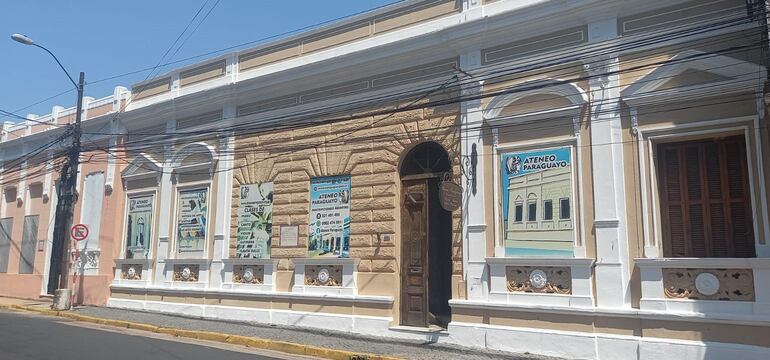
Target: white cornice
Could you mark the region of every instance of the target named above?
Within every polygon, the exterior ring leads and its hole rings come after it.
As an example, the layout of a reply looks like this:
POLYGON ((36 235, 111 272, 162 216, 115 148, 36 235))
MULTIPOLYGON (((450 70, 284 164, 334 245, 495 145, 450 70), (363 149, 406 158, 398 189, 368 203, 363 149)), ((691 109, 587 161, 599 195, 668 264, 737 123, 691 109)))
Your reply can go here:
MULTIPOLYGON (((371 68, 375 62, 391 59, 402 67, 459 55, 459 51, 469 46, 479 46, 481 36, 485 45, 515 41, 507 31, 522 26, 522 34, 529 36, 561 29, 567 24, 595 11, 599 3, 603 9, 612 9, 610 13, 620 13, 628 5, 626 1, 614 0, 590 0, 570 2, 539 0, 521 1, 501 1, 483 6, 486 11, 469 14, 461 13, 443 17, 398 30, 272 64, 237 74, 236 86, 237 93, 277 86, 301 79, 305 79, 322 74, 335 74, 336 78, 354 78, 372 74, 378 68, 371 68)), ((196 85, 200 92, 210 93, 212 89, 223 95, 233 89, 223 86, 226 81, 219 79, 196 85)), ((167 103, 174 97, 169 93, 133 102, 129 108, 136 109, 158 103, 167 103)), ((630 6, 641 10, 673 3, 655 0, 646 2, 644 7, 630 6)), ((184 108, 177 97, 174 102, 177 109, 184 108)))

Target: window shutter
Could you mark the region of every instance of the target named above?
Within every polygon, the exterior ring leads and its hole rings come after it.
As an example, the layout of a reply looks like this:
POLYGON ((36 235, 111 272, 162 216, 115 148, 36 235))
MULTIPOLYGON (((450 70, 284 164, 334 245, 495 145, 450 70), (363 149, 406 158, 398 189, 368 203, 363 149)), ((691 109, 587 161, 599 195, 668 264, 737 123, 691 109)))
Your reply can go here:
POLYGON ((741 142, 733 141, 725 143, 726 165, 726 169, 728 182, 727 186, 729 190, 730 217, 732 228, 734 255, 736 257, 755 257, 755 251, 753 227, 751 216, 750 199, 748 183, 747 161, 745 151, 745 144, 741 142))
POLYGON ((666 249, 666 256, 677 257, 683 257, 686 253, 686 244, 685 237, 684 216, 682 206, 682 196, 680 176, 680 163, 679 148, 670 147, 664 149, 660 152, 661 158, 661 170, 660 172, 663 185, 662 188, 663 218, 664 230, 667 236, 666 249))
POLYGON ((663 228, 664 256, 671 257, 755 257, 755 252, 751 205, 748 181, 748 171, 744 137, 737 136, 724 139, 666 144, 658 146, 661 214, 663 228))

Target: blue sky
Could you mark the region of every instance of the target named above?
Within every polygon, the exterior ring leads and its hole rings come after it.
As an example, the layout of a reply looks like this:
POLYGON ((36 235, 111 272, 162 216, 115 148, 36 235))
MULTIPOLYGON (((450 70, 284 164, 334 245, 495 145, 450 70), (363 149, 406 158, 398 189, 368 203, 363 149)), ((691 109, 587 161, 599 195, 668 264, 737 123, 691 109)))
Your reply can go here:
MULTIPOLYGON (((49 113, 54 105, 67 107, 75 105, 75 90, 35 105, 31 105, 73 87, 51 57, 40 49, 16 43, 9 38, 11 33, 26 34, 55 53, 76 81, 78 71, 85 71, 87 83, 85 94, 96 98, 111 95, 116 84, 128 87, 133 83, 145 79, 148 71, 96 83, 87 84, 105 78, 154 66, 206 0, 105 1, 87 0, 28 0, 24 1, 3 1, 0 15, 0 109, 15 112, 23 116, 29 113, 41 115, 49 113)), ((222 0, 171 60, 178 60, 297 29, 396 2, 397 0, 222 0)), ((158 74, 203 59, 196 59, 159 69, 158 74)), ((217 1, 211 0, 199 18, 217 1)), ((1 121, 16 120, 0 117, 1 121)))

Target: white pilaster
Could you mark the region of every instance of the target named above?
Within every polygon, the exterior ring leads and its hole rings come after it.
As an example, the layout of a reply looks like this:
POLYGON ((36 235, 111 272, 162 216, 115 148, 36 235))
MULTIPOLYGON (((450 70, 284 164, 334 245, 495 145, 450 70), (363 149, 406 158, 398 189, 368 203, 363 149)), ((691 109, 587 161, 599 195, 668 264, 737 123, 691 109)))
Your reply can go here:
MULTIPOLYGON (((464 189, 463 209, 464 269, 467 288, 467 295, 469 300, 485 300, 488 295, 488 273, 485 260, 486 254, 486 236, 487 226, 485 216, 484 187, 484 177, 487 172, 484 168, 483 153, 484 142, 481 127, 483 117, 480 98, 461 102, 461 119, 462 157, 461 162, 463 169, 462 185, 464 189)), ((466 72, 475 70, 481 66, 481 50, 472 50, 460 55, 460 69, 466 72)), ((480 94, 482 83, 468 78, 469 74, 462 74, 464 86, 461 93, 465 98, 480 94)))
MULTIPOLYGON (((589 59, 591 103, 591 135, 592 173, 595 191, 594 196, 596 249, 597 253, 595 272, 597 306, 615 308, 630 307, 629 279, 630 278, 624 181, 624 168, 622 148, 622 132, 619 101, 619 77, 617 73, 619 66, 617 54, 610 53, 589 59)), ((617 22, 614 18, 588 24, 589 41, 595 43, 617 38, 617 22)))
MULTIPOLYGON (((114 185, 116 166, 116 158, 115 154, 117 151, 117 142, 120 137, 119 135, 110 136, 109 143, 109 151, 107 155, 107 166, 105 180, 105 190, 111 193, 113 191, 114 185)), ((112 134, 119 134, 121 130, 120 125, 119 115, 115 114, 111 121, 110 129, 112 134)), ((117 95, 114 98, 119 99, 117 95)))
POLYGON ((171 76, 171 94, 172 98, 175 98, 179 96, 179 92, 181 87, 180 75, 179 71, 175 71, 171 76))
POLYGON ((476 19, 482 17, 483 11, 483 0, 462 0, 462 11, 463 17, 462 21, 467 21, 476 19))
MULTIPOLYGON (((165 280, 165 272, 164 274, 165 260, 169 257, 170 241, 170 235, 173 230, 171 223, 174 195, 172 192, 172 171, 173 149, 171 145, 164 145, 164 159, 160 183, 159 209, 160 209, 158 218, 159 224, 159 239, 156 251, 155 251, 157 263, 154 267, 154 276, 156 285, 162 285, 165 280)), ((172 133, 176 131, 176 120, 166 121, 166 129, 167 133, 172 133)))
POLYGON ((57 105, 52 107, 52 109, 51 114, 53 119, 50 128, 49 126, 49 130, 57 128, 57 126, 59 123, 58 119, 59 117, 59 113, 63 111, 65 109, 62 107, 57 105))
MULTIPOLYGON (((219 149, 219 157, 217 162, 216 173, 217 189, 216 224, 214 236, 213 256, 210 273, 212 278, 209 281, 210 286, 216 288, 221 288, 223 279, 221 275, 224 269, 224 264, 222 260, 229 258, 230 218, 230 212, 232 201, 232 177, 234 141, 234 136, 230 134, 227 136, 220 138, 219 149)), ((227 119, 236 117, 236 108, 235 104, 228 104, 223 107, 223 118, 227 119)))
POLYGON ((50 196, 52 188, 54 167, 53 169, 53 160, 52 153, 48 152, 46 156, 45 168, 45 172, 43 184, 42 193, 43 201, 47 203, 50 199, 50 196))
MULTIPOLYGON (((22 203, 26 202, 26 187, 27 183, 26 179, 27 175, 28 161, 24 160, 21 164, 21 168, 20 172, 19 181, 17 188, 16 199, 17 202, 22 203)), ((25 208, 25 215, 28 215, 28 211, 29 209, 27 205, 25 208)), ((26 146, 23 146, 24 151, 23 149, 22 153, 25 154, 27 153, 26 146)))
POLYGON ((88 111, 91 104, 95 99, 96 98, 85 96, 83 99, 82 108, 83 106, 82 112, 82 116, 81 120, 87 120, 88 118, 88 111))
POLYGON ((0 162, 0 218, 4 218, 6 213, 5 187, 3 184, 4 172, 5 168, 4 164, 5 158, 5 151, 0 150, 0 158, 4 162, 0 162))

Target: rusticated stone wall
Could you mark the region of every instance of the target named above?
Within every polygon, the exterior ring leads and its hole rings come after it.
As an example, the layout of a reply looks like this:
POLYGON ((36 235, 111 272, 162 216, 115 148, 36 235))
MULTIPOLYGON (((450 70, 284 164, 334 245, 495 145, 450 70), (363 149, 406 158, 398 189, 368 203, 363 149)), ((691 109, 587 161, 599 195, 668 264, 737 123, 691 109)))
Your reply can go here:
MULTIPOLYGON (((350 257, 359 259, 359 289, 372 285, 395 296, 400 261, 400 187, 399 166, 401 160, 412 147, 422 142, 433 141, 442 145, 449 154, 455 183, 459 183, 461 175, 458 106, 451 105, 437 108, 428 108, 366 117, 330 124, 304 127, 300 129, 267 132, 236 137, 230 248, 230 256, 235 257, 238 198, 239 185, 273 181, 274 187, 272 258, 279 258, 278 271, 293 271, 292 257, 306 257, 309 208, 309 182, 312 177, 351 174, 351 228, 350 257), (280 229, 281 225, 299 225, 299 245, 294 247, 280 245, 280 229), (362 275, 392 274, 396 277, 380 285, 365 282, 378 277, 362 279, 362 275), (391 234, 389 242, 385 240, 387 234, 391 234)), ((453 213, 453 274, 462 274, 462 257, 460 210, 453 213)), ((289 277, 278 276, 278 289, 286 288, 289 277)))

